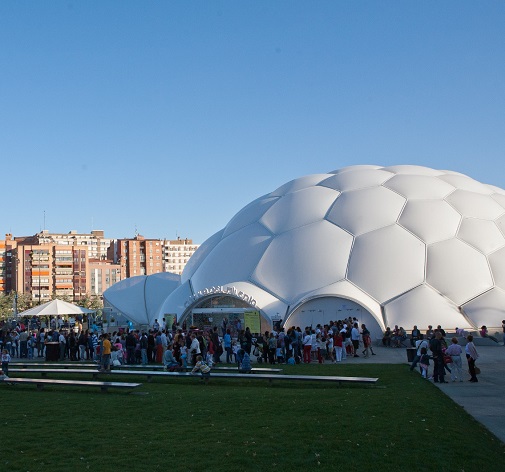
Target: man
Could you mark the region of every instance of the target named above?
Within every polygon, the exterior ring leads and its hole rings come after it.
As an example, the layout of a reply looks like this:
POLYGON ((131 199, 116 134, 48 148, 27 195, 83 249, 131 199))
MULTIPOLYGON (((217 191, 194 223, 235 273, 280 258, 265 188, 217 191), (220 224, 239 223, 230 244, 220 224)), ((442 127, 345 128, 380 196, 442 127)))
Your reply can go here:
POLYGON ((351 341, 353 345, 354 353, 354 357, 360 357, 357 353, 359 349, 360 334, 358 326, 358 323, 355 322, 351 331, 351 341))
POLYGON ((217 326, 214 326, 213 330, 210 337, 212 342, 214 346, 214 351, 213 360, 214 364, 216 364, 220 362, 220 358, 223 352, 223 347, 222 349, 221 343, 219 339, 218 330, 217 326))
POLYGON ((310 363, 311 361, 312 339, 312 337, 309 329, 307 328, 306 327, 305 334, 303 340, 303 362, 306 363, 310 363))
POLYGON ((418 330, 417 325, 414 325, 411 335, 411 346, 414 347, 416 346, 416 342, 420 339, 421 333, 419 329, 418 330))
POLYGON ((427 330, 425 334, 425 337, 428 341, 432 339, 434 335, 434 331, 432 325, 429 325, 427 330))
POLYGON ((137 341, 133 333, 133 332, 130 331, 127 335, 125 340, 127 355, 127 364, 131 364, 129 365, 135 364, 135 355, 136 343, 137 341))
POLYGON ((110 373, 110 369, 111 347, 111 343, 109 339, 107 334, 102 334, 101 362, 100 372, 105 372, 110 373))
POLYGON ((19 335, 20 351, 20 358, 24 358, 28 357, 28 341, 29 335, 26 329, 23 329, 19 335))
POLYGON ((434 363, 434 371, 433 378, 435 383, 446 383, 445 378, 444 356, 443 351, 442 333, 436 330, 435 335, 429 342, 430 350, 432 351, 432 355, 434 363))
POLYGON ((148 361, 147 351, 148 347, 148 339, 146 334, 143 330, 140 340, 141 358, 142 365, 147 365, 148 361))
POLYGON ((66 339, 63 333, 63 331, 60 331, 58 339, 59 345, 59 360, 62 361, 64 360, 66 349, 66 339))
POLYGON ((191 343, 189 348, 188 359, 192 359, 191 360, 192 365, 196 365, 196 361, 198 355, 199 357, 201 353, 200 344, 195 333, 191 333, 191 343))
POLYGON ((421 358, 421 349, 425 347, 428 351, 428 342, 424 339, 424 335, 420 334, 418 339, 415 344, 416 350, 417 348, 416 355, 413 360, 410 367, 410 371, 413 371, 420 360, 421 358))

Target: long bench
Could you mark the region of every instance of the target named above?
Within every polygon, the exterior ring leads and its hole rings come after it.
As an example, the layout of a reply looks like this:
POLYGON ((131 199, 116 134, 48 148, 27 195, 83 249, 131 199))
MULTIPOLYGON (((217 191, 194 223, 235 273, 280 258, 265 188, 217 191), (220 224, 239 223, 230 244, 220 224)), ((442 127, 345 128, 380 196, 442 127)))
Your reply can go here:
MULTIPOLYGON (((297 375, 281 375, 272 373, 268 374, 252 374, 238 373, 237 371, 224 373, 211 371, 210 378, 242 379, 268 380, 271 385, 275 381, 308 381, 338 383, 338 385, 345 383, 375 384, 379 378, 355 377, 333 376, 297 375)), ((193 374, 189 372, 142 371, 128 370, 117 370, 106 373, 95 370, 77 369, 17 369, 11 368, 8 372, 29 373, 40 373, 43 377, 49 374, 91 374, 94 380, 100 375, 136 375, 134 376, 146 375, 148 383, 154 376, 169 377, 186 377, 203 378, 207 382, 209 377, 193 374)))
MULTIPOLYGON (((72 363, 60 363, 16 362, 12 362, 9 364, 11 368, 24 368, 26 369, 37 368, 66 369, 87 369, 98 368, 99 364, 79 363, 80 362, 72 363)), ((140 364, 130 365, 125 364, 118 366, 111 366, 111 370, 115 371, 118 370, 134 370, 138 369, 138 373, 144 370, 154 371, 155 370, 163 370, 164 366, 159 364, 155 365, 148 365, 144 366, 140 364)), ((279 368, 257 368, 253 367, 251 372, 256 373, 260 372, 265 373, 279 373, 283 370, 279 368)), ((233 371, 237 372, 238 368, 229 366, 216 366, 212 367, 212 371, 233 371)), ((191 370, 193 367, 189 367, 185 370, 191 370)))
POLYGON ((38 390, 42 390, 45 385, 69 386, 84 387, 99 387, 102 392, 107 392, 109 388, 122 388, 133 389, 143 384, 137 383, 111 382, 95 381, 62 380, 41 378, 37 379, 29 378, 14 378, 10 377, 0 382, 0 383, 13 384, 35 384, 38 390))

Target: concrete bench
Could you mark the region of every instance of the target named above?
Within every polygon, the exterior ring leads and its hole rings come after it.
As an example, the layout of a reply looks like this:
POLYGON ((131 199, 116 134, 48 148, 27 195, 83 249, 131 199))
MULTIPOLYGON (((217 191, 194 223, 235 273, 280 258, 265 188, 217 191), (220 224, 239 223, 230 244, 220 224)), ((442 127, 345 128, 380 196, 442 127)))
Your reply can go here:
POLYGON ((378 378, 355 377, 331 376, 299 375, 288 375, 266 374, 258 374, 254 375, 241 373, 215 373, 211 371, 210 376, 202 376, 198 374, 194 374, 188 373, 184 374, 174 373, 176 375, 188 375, 194 377, 199 377, 204 379, 207 384, 210 378, 244 379, 255 380, 267 380, 271 385, 275 379, 275 381, 307 381, 333 383, 340 385, 344 383, 375 384, 378 380, 378 378))
MULTIPOLYGON (((375 384, 379 378, 354 377, 332 376, 294 375, 282 375, 271 373, 239 373, 235 370, 232 372, 217 372, 211 371, 210 376, 214 378, 243 379, 251 379, 268 380, 270 384, 275 380, 280 381, 288 380, 295 381, 310 381, 331 382, 340 384, 345 383, 375 384)), ((27 373, 40 373, 44 378, 48 374, 68 374, 91 375, 94 380, 100 375, 130 375, 139 376, 143 375, 147 377, 149 383, 153 377, 188 377, 201 378, 201 374, 193 374, 189 372, 142 371, 140 370, 116 370, 109 373, 100 372, 96 370, 78 369, 19 369, 11 368, 8 372, 27 373)))
POLYGON ((137 383, 109 382, 91 381, 65 380, 48 379, 42 378, 38 379, 28 378, 12 378, 10 377, 1 382, 8 384, 35 384, 38 390, 42 390, 45 385, 69 386, 84 387, 99 387, 102 392, 107 392, 109 388, 124 388, 133 389, 143 384, 137 383))

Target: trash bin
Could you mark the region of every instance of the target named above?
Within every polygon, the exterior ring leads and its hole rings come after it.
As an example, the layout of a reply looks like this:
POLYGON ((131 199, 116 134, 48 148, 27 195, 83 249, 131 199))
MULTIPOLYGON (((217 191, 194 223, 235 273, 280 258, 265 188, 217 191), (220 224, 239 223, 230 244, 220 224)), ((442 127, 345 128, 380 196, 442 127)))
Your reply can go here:
POLYGON ((413 362, 416 355, 417 349, 415 348, 406 348, 407 354, 407 359, 409 363, 413 362))
POLYGON ((45 344, 46 352, 46 361, 58 361, 59 359, 59 343, 57 342, 49 342, 45 344))

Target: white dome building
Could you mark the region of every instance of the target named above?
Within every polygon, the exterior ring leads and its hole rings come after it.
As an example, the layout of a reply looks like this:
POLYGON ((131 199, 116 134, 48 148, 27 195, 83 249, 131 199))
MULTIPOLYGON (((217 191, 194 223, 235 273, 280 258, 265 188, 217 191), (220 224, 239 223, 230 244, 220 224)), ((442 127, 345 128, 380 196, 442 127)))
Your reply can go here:
POLYGON ((505 190, 480 183, 460 173, 406 165, 389 167, 369 166, 351 166, 325 174, 309 175, 292 181, 250 203, 234 216, 226 227, 208 239, 191 258, 182 275, 180 284, 163 302, 158 315, 176 314, 179 320, 203 317, 203 323, 218 324, 220 317, 233 315, 240 318, 245 311, 258 310, 264 327, 276 322, 283 325, 303 327, 354 316, 376 331, 398 324, 410 330, 415 323, 421 328, 439 324, 449 329, 459 328, 474 329, 482 325, 499 326, 505 317, 505 190))

